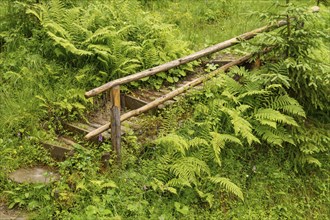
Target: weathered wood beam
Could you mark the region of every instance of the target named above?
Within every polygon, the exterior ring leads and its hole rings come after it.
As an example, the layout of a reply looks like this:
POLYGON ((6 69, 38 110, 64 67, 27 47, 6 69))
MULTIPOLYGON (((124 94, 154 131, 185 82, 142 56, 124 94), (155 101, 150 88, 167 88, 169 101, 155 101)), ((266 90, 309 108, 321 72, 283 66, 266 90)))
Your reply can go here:
POLYGON ((127 83, 141 79, 145 77, 153 75, 187 63, 208 55, 219 51, 239 43, 241 41, 250 39, 254 37, 259 33, 269 31, 275 28, 281 27, 286 24, 286 21, 281 21, 274 25, 268 25, 254 30, 235 37, 223 42, 204 49, 202 50, 182 58, 177 59, 161 65, 145 70, 141 72, 137 73, 118 79, 114 80, 103 85, 99 87, 93 89, 85 93, 85 97, 88 98, 99 94, 115 86, 127 83))
POLYGON ((117 162, 121 164, 121 130, 120 111, 120 104, 121 106, 120 99, 120 86, 116 86, 111 89, 110 95, 111 101, 111 117, 110 121, 111 127, 111 137, 112 145, 116 153, 117 157, 117 162))

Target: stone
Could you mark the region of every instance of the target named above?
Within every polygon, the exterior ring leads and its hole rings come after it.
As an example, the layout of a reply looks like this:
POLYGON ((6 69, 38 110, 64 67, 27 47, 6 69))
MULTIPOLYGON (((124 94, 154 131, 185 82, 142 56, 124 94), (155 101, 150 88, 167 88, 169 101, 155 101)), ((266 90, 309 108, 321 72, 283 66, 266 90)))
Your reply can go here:
POLYGON ((29 219, 28 214, 20 210, 11 209, 7 209, 9 208, 5 205, 6 204, 0 203, 0 220, 25 220, 29 219))
POLYGON ((316 13, 320 11, 320 7, 318 6, 313 6, 311 9, 313 13, 316 13))
POLYGON ((48 183, 53 182, 59 179, 59 174, 58 174, 46 167, 32 167, 30 168, 22 168, 15 171, 9 174, 9 178, 14 181, 20 183, 48 183))

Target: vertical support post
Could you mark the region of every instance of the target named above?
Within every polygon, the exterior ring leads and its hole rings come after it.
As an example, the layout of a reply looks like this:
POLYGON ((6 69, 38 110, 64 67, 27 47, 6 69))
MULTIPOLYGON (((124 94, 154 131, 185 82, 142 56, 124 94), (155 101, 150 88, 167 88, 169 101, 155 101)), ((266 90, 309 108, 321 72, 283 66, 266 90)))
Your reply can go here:
MULTIPOLYGON (((291 26, 289 14, 286 15, 287 25, 287 42, 289 45, 289 42, 291 34, 291 26)), ((287 47, 286 52, 286 58, 288 58, 290 54, 289 53, 290 50, 288 45, 287 47)), ((290 2, 290 0, 286 0, 286 7, 288 7, 290 2)))
POLYGON ((121 131, 120 112, 120 86, 116 86, 112 88, 110 92, 111 104, 111 138, 112 144, 117 156, 117 161, 119 165, 121 162, 121 131))

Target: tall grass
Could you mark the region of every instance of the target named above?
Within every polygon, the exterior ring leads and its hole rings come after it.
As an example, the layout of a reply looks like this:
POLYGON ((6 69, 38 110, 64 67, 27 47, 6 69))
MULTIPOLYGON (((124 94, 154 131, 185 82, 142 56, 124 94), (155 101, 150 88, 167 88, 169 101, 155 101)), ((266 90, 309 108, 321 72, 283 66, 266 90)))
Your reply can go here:
MULTIPOLYGON (((177 0, 169 1, 161 0, 159 1, 142 1, 147 9, 154 12, 162 15, 166 21, 176 25, 180 30, 182 34, 182 39, 192 42, 192 49, 198 50, 210 45, 223 41, 266 24, 265 22, 260 20, 259 14, 276 10, 273 6, 277 2, 285 4, 284 0, 280 1, 266 0, 250 0, 244 1, 234 0, 198 0, 194 1, 186 0, 177 0)), ((316 1, 310 0, 299 1, 295 0, 290 2, 297 2, 312 6, 316 4, 316 1)))
POLYGON ((147 4, 148 9, 155 12, 160 12, 166 19, 168 21, 176 25, 181 31, 184 39, 192 42, 193 49, 199 49, 223 41, 232 37, 253 29, 262 25, 262 24, 257 16, 253 16, 253 12, 260 12, 268 10, 273 3, 273 1, 258 1, 254 0, 250 1, 217 1, 213 0, 203 1, 197 1, 182 0, 178 1, 170 1, 165 3, 162 1, 153 1, 147 4))

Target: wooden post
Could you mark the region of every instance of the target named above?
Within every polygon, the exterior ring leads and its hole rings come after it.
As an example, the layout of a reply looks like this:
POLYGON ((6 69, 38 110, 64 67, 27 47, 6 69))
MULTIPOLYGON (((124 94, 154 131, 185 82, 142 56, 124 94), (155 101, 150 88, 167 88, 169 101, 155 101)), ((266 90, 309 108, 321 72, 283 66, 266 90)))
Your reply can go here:
MULTIPOLYGON (((286 15, 287 29, 287 42, 288 44, 290 39, 291 33, 291 26, 289 14, 286 15)), ((290 54, 289 53, 290 51, 289 46, 287 46, 286 51, 286 58, 288 58, 290 54)), ((290 0, 286 0, 286 5, 288 8, 290 1, 290 0)))
POLYGON ((112 88, 111 89, 110 95, 111 99, 111 137, 112 144, 117 156, 117 161, 120 165, 121 161, 121 131, 120 112, 120 86, 116 86, 112 88))

